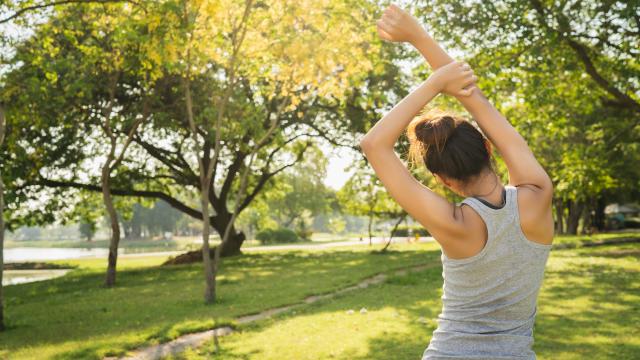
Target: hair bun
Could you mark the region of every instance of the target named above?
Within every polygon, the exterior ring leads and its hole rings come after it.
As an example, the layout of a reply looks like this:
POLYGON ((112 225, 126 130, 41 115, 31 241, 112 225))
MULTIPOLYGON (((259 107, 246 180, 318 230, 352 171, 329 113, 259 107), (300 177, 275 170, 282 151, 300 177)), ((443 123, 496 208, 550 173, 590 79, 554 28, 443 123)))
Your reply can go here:
POLYGON ((447 178, 459 180, 465 183, 475 176, 479 174, 486 168, 491 168, 491 157, 486 145, 485 139, 481 132, 470 122, 453 114, 436 110, 432 110, 412 120, 407 129, 407 135, 409 142, 408 157, 411 163, 415 165, 422 162, 432 174, 438 174, 447 178))
POLYGON ((416 140, 420 141, 425 146, 425 150, 432 146, 435 146, 438 152, 442 152, 447 140, 454 132, 457 125, 455 120, 452 116, 446 115, 435 118, 424 118, 417 121, 414 128, 416 140))

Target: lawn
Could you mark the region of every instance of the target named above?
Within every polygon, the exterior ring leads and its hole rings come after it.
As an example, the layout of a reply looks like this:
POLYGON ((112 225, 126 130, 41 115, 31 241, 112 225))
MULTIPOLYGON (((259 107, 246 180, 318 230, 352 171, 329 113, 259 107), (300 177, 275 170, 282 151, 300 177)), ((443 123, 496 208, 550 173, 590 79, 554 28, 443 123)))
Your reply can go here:
MULTIPOLYGON (((434 320, 441 308, 441 268, 437 267, 417 273, 392 277, 382 284, 309 306, 294 313, 284 314, 268 320, 243 327, 240 331, 220 339, 220 351, 215 358, 224 360, 337 359, 361 360, 419 359, 437 325, 434 320), (359 313, 363 307, 367 313, 359 313)), ((539 299, 534 348, 539 359, 614 359, 619 360, 640 358, 640 334, 638 323, 640 308, 640 245, 630 244, 578 250, 561 250, 552 252, 539 299)), ((200 350, 183 353, 177 359, 210 359, 214 355, 213 342, 208 342, 200 350)))
POLYGON ((111 289, 102 288, 105 259, 67 261, 79 267, 66 276, 48 281, 6 287, 5 309, 9 330, 0 334, 0 358, 66 359, 70 358, 97 359, 107 355, 119 355, 130 349, 143 345, 166 341, 180 334, 208 328, 216 324, 225 323, 240 315, 258 312, 264 309, 302 301, 308 295, 327 292, 355 283, 364 278, 392 269, 437 261, 439 254, 435 243, 399 246, 387 255, 372 255, 367 247, 352 247, 326 251, 257 252, 224 260, 219 278, 219 303, 207 306, 203 302, 203 278, 200 264, 165 267, 157 267, 165 258, 154 257, 123 258, 119 263, 118 287, 111 289))
MULTIPOLYGON (((119 263, 118 288, 106 289, 101 287, 105 263, 104 259, 68 261, 78 267, 65 277, 43 282, 6 287, 6 314, 10 329, 0 335, 0 358, 21 359, 98 359, 108 355, 120 355, 138 346, 167 341, 183 333, 209 328, 215 324, 230 323, 232 318, 272 307, 299 302, 308 295, 332 291, 378 273, 414 265, 438 262, 440 251, 435 243, 393 244, 388 255, 371 255, 369 246, 343 247, 321 251, 256 252, 224 260, 219 279, 219 302, 211 307, 202 303, 203 284, 200 264, 158 268, 164 257, 123 258, 119 263)), ((336 299, 299 307, 296 311, 268 320, 240 327, 238 332, 220 339, 222 351, 218 359, 417 359, 427 345, 439 311, 442 280, 440 266, 418 273, 392 277, 382 284, 346 294, 336 299)), ((559 250, 552 253, 540 301, 540 313, 536 327, 536 350, 541 359, 569 359, 596 358, 633 359, 640 353, 640 338, 634 322, 637 317, 640 285, 640 245, 628 244, 585 249, 559 250)), ((180 358, 210 358, 211 343, 204 348, 187 353, 180 358)))

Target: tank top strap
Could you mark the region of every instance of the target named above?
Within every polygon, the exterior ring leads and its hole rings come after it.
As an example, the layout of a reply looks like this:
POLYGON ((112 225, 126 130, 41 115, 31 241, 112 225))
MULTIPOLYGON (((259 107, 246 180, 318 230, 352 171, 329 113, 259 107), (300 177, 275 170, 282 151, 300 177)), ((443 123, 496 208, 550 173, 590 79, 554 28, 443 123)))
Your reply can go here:
POLYGON ((513 186, 505 184, 503 194, 503 202, 502 206, 498 207, 482 199, 474 197, 468 197, 459 203, 462 204, 466 204, 472 207, 482 218, 490 233, 494 225, 503 223, 513 218, 514 214, 517 210, 517 189, 513 186))

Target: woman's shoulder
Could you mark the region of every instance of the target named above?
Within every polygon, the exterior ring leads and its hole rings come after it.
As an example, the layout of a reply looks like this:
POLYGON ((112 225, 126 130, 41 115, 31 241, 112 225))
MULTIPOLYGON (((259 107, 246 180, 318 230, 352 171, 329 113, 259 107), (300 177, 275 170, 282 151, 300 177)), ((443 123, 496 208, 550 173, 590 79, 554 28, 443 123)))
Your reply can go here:
POLYGON ((517 211, 521 229, 526 238, 530 241, 546 245, 552 244, 554 235, 554 221, 553 221, 551 201, 552 195, 548 189, 541 189, 534 185, 524 184, 522 185, 511 185, 515 190, 517 195, 516 198, 517 211))

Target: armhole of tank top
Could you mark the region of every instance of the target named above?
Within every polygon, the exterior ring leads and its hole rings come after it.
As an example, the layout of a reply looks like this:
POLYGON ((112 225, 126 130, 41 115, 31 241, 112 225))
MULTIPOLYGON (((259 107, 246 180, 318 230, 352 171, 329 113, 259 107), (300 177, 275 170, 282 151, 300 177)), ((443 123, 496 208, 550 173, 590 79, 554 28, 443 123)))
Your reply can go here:
POLYGON ((490 215, 484 207, 477 199, 471 198, 466 198, 459 203, 461 207, 464 203, 469 206, 478 213, 484 223, 487 230, 487 240, 483 248, 476 254, 472 256, 464 258, 456 259, 447 257, 443 250, 441 250, 442 256, 445 261, 452 264, 458 265, 470 263, 475 261, 479 259, 485 255, 488 250, 493 232, 490 225, 487 220, 490 215))
POLYGON ((527 236, 525 235, 520 222, 519 208, 518 204, 517 191, 517 187, 512 185, 507 185, 511 188, 508 194, 508 201, 511 201, 512 206, 514 215, 514 220, 520 240, 525 243, 531 247, 538 249, 543 249, 543 250, 552 248, 552 244, 544 244, 533 241, 527 238, 527 236))

